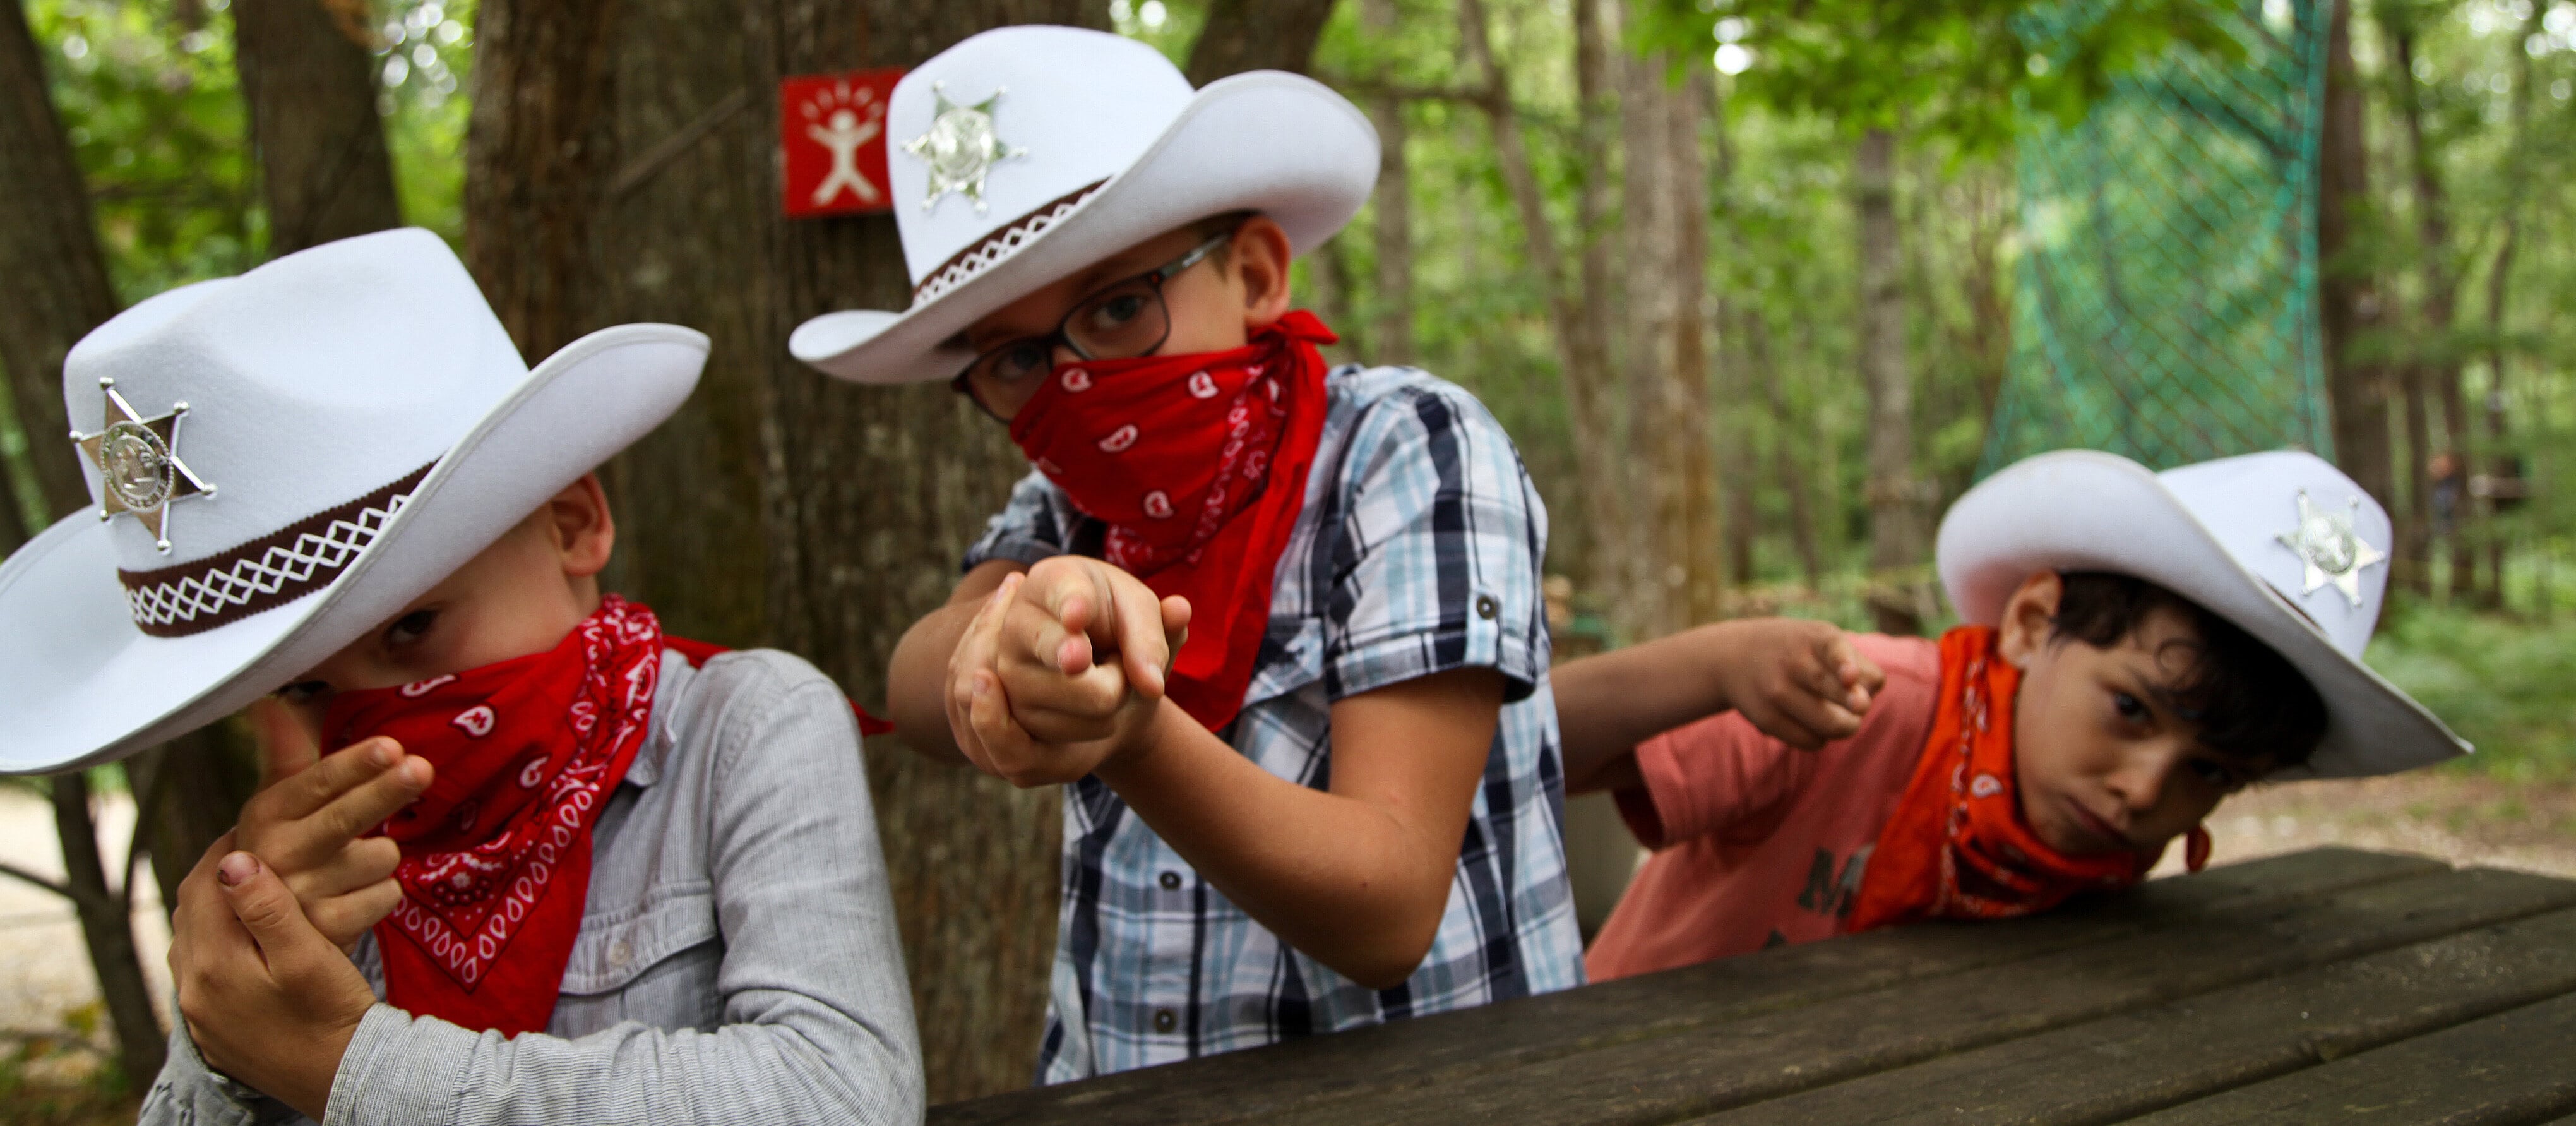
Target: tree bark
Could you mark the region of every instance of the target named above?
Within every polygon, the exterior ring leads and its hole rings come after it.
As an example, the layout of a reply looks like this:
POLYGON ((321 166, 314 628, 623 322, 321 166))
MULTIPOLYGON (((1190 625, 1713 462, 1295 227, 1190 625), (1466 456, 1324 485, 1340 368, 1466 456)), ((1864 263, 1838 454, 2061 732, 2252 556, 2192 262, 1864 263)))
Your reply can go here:
POLYGON ((379 115, 367 6, 339 0, 237 0, 233 7, 237 70, 261 167, 264 200, 269 218, 269 253, 279 256, 329 241, 400 226, 401 220, 391 164, 379 115))
MULTIPOLYGON (((0 374, 5 374, 17 417, 31 445, 27 457, 48 517, 67 516, 89 505, 89 493, 68 437, 61 362, 72 345, 119 309, 95 232, 87 188, 50 99, 43 63, 20 5, 10 3, 0 15, 0 154, 0 195, 11 203, 0 211, 0 374)), ((135 951, 127 909, 76 900, 89 952, 119 1043, 119 1059, 130 1084, 148 1084, 157 1075, 165 1046, 135 951)), ((55 780, 56 821, 72 885, 104 896, 108 885, 100 863, 85 783, 76 773, 55 780)), ((154 852, 179 846, 154 833, 150 838, 154 852)), ((155 749, 138 760, 147 767, 171 754, 155 749)), ((203 812, 205 803, 190 801, 188 808, 203 812)))
MULTIPOLYGON (((2395 57, 2394 82, 2400 119, 2408 140, 2421 281, 2420 322, 2405 369, 2409 441, 2420 441, 2426 428, 2421 416, 2430 392, 2441 397, 2445 449, 2467 466, 2468 434, 2460 359, 2451 339, 2461 279, 2454 268, 2447 194, 2433 153, 2427 145, 2420 95, 2414 75, 2416 32, 2411 13, 2383 21, 2395 57)), ((2473 600, 2478 598, 2471 512, 2464 496, 2464 508, 2456 514, 2450 538, 2450 595, 2473 600)), ((2420 497, 2429 481, 2423 469, 2429 448, 2419 444, 2410 446, 2408 476, 2420 497)), ((2414 513, 2420 504, 2410 497, 2409 512, 2414 513)))
MULTIPOLYGON (((1568 284, 1562 252, 1510 92, 1507 74, 1493 57, 1482 0, 1459 0, 1457 9, 1465 64, 1491 128, 1499 167, 1522 229, 1527 260, 1544 294, 1566 393, 1578 480, 1574 518, 1585 542, 1585 579, 1595 588, 1618 583, 1628 574, 1631 553, 1624 551, 1629 509, 1620 469, 1622 446, 1615 429, 1605 337, 1597 328, 1608 300, 1593 300, 1605 286, 1607 249, 1599 251, 1604 264, 1596 268, 1588 245, 1577 284, 1568 284)), ((1600 165, 1588 163, 1578 198, 1578 237, 1592 243, 1602 224, 1598 221, 1600 165)), ((1588 85, 1578 126, 1578 142, 1588 153, 1598 146, 1586 140, 1603 129, 1597 85, 1588 85)), ((1583 33, 1588 13, 1597 18, 1595 0, 1576 0, 1579 72, 1598 68, 1583 33)))
POLYGON ((2327 350, 2327 376, 2336 458, 2341 468, 2385 508, 2395 510, 2385 367, 2368 338, 2379 328, 2382 311, 2375 280, 2359 253, 2359 226, 2369 221, 2368 152, 2364 133, 2363 88, 2351 51, 2349 2, 2330 3, 2326 94, 2319 154, 2318 243, 2322 268, 2319 289, 2320 319, 2327 350))
POLYGON ((1707 195, 1699 129, 1707 93, 1703 78, 1689 78, 1678 88, 1667 82, 1667 57, 1623 55, 1620 103, 1624 146, 1626 310, 1630 318, 1625 363, 1635 434, 1646 463, 1632 479, 1647 509, 1632 535, 1644 575, 1623 626, 1631 637, 1661 636, 1716 617, 1722 588, 1715 503, 1703 303, 1706 297, 1707 195))
MULTIPOLYGON (((1860 238, 1860 365, 1869 400, 1868 491, 1872 545, 1871 568, 1883 583, 1922 564, 1927 539, 1912 463, 1912 387, 1906 354, 1902 253, 1895 203, 1894 134, 1884 129, 1871 129, 1860 138, 1854 163, 1855 199, 1860 238)), ((1909 576, 1895 584, 1906 588, 1900 597, 1880 600, 1882 624, 1902 628, 1902 607, 1924 601, 1913 589, 1923 584, 1909 576)), ((1917 609, 1915 627, 1925 615, 1917 609)))
MULTIPOLYGON (((1368 362, 1386 364, 1415 363, 1412 323, 1414 313, 1412 232, 1408 159, 1408 129, 1403 100, 1389 91, 1370 95, 1367 110, 1381 142, 1381 167, 1374 194, 1375 310, 1368 333, 1371 346, 1368 362)), ((1371 37, 1392 36, 1399 18, 1394 0, 1362 0, 1360 24, 1371 37)))
MULTIPOLYGON (((481 9, 466 200, 469 263, 531 358, 595 327, 637 319, 673 320, 708 331, 717 343, 698 393, 672 421, 616 459, 608 475, 624 534, 611 584, 653 606, 675 632, 734 645, 773 644, 809 658, 863 702, 882 700, 884 659, 908 624, 946 599, 961 552, 1025 467, 1000 429, 937 385, 860 389, 793 363, 784 340, 803 319, 840 308, 902 309, 911 293, 891 218, 855 217, 789 222, 778 214, 776 83, 786 75, 916 63, 977 30, 1019 21, 1101 26, 1105 9, 1077 0, 964 0, 938 5, 810 0, 622 4, 614 0, 487 0, 481 9)), ((1020 791, 970 771, 936 764, 889 745, 868 751, 876 811, 907 955, 933 1100, 946 1101, 1026 1085, 1034 1062, 1052 961, 1060 821, 1055 790, 1020 791)))
MULTIPOLYGON (((2514 66, 2505 175, 2504 208, 2498 245, 2485 280, 2485 327, 2489 380, 2482 421, 2490 452, 2489 473, 2498 481, 2521 478, 2523 467, 2507 445, 2507 348, 2504 341, 2507 295, 2520 240, 2524 199, 2529 187, 2529 123, 2534 81, 2531 55, 2526 49, 2511 52, 2514 66)), ((2506 541, 2500 530, 2491 529, 2486 547, 2486 604, 2494 609, 2504 607, 2506 541)), ((2543 32, 2547 6, 2532 4, 2515 42, 2526 44, 2543 32)), ((2546 600, 2537 601, 2546 610, 2546 600)))
POLYGON ((149 1085, 160 1071, 166 1052, 166 1036, 153 1009, 132 934, 129 901, 119 890, 123 881, 110 883, 98 844, 86 777, 77 771, 51 777, 49 783, 68 887, 74 890, 73 903, 99 981, 102 999, 118 1041, 118 1060, 128 1083, 138 1088, 149 1085))
POLYGON ((1309 67, 1317 40, 1333 6, 1333 0, 1211 0, 1203 27, 1192 49, 1185 72, 1193 86, 1202 86, 1229 75, 1252 70, 1280 70, 1304 75, 1309 67))
POLYGON ((50 99, 44 66, 20 5, 10 3, 0 19, 0 154, 0 194, 9 204, 0 208, 0 365, 9 381, 17 416, 29 443, 28 457, 51 520, 67 515, 89 504, 89 493, 71 444, 62 383, 62 360, 72 345, 119 309, 96 238, 87 188, 50 99))

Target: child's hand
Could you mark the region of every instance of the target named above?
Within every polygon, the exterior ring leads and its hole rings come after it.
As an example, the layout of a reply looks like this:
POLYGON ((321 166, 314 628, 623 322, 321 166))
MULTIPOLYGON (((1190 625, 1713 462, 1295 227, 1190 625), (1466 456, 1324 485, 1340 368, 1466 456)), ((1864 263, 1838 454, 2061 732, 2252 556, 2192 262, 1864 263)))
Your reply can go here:
POLYGON ((1185 636, 1189 611, 1185 599, 1159 599, 1131 575, 1097 561, 1067 558, 1043 562, 1026 576, 1009 576, 970 625, 951 662, 947 703, 952 731, 965 755, 980 768, 1024 786, 1075 780, 1090 773, 1105 758, 1132 744, 1160 709, 1163 681, 1171 654, 1185 636))
POLYGON ((1781 618, 1731 622, 1724 626, 1725 657, 1716 663, 1722 690, 1734 708, 1763 733, 1795 746, 1810 750, 1856 733, 1885 673, 1855 649, 1843 631, 1827 622, 1781 618))
POLYGON ((255 702, 250 714, 260 747, 264 787, 245 804, 236 833, 239 849, 257 856, 298 900, 301 914, 344 952, 352 951, 360 937, 398 904, 402 892, 392 876, 399 859, 399 847, 389 838, 363 836, 424 793, 434 773, 428 760, 408 755, 391 739, 369 739, 322 758, 311 732, 274 699, 255 702))
POLYGON ((295 896, 270 868, 237 847, 229 833, 211 847, 180 887, 169 956, 179 1010, 201 1055, 211 1067, 284 1102, 316 1121, 322 1120, 341 1056, 376 997, 360 972, 305 916, 295 896))

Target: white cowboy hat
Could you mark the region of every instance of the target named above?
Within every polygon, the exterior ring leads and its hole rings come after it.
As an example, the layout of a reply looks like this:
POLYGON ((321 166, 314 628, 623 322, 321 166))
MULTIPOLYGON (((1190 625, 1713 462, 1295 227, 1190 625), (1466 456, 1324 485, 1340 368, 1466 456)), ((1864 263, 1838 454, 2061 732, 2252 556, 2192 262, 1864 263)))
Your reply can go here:
POLYGON ((1066 27, 1013 25, 967 38, 906 75, 895 87, 887 117, 893 204, 914 291, 908 311, 844 311, 811 319, 791 334, 790 353, 833 376, 872 384, 948 379, 975 358, 954 339, 966 326, 1038 288, 1144 241, 1209 216, 1248 210, 1266 214, 1285 230, 1295 253, 1309 252, 1344 226, 1366 200, 1378 174, 1379 140, 1365 116, 1340 95, 1311 79, 1271 70, 1230 76, 1197 91, 1157 49, 1116 35, 1066 27))
POLYGON ((1963 622, 1993 626, 2016 588, 2037 570, 2119 572, 2154 582, 2233 623, 2289 661, 2319 694, 2328 709, 2328 729, 2306 766, 2278 772, 2272 777, 2346 777, 2389 773, 2447 760, 2472 750, 2437 718, 2368 667, 2361 658, 2379 615, 2387 580, 2390 523, 2385 511, 2348 477, 2312 453, 2281 451, 2231 457, 2153 473, 2129 459, 2098 451, 2070 450, 2036 455, 1999 471, 1961 497, 1941 523, 1936 554, 1941 577, 1963 622))
POLYGON ((342 240, 283 257, 240 276, 186 286, 143 301, 88 334, 65 358, 65 398, 96 505, 60 520, 0 566, 0 774, 57 771, 112 760, 206 724, 283 685, 386 621, 558 492, 666 419, 693 389, 709 347, 703 334, 675 326, 638 323, 591 333, 529 370, 455 255, 432 233, 411 228, 342 240))

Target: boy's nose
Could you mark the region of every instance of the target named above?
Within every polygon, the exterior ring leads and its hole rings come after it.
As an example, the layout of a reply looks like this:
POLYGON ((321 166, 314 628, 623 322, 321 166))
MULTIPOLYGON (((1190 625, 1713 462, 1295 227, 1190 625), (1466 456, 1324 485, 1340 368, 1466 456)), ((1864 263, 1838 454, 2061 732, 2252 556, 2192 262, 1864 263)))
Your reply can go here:
POLYGON ((2182 748, 2160 748, 2128 755, 2108 779, 2108 786, 2123 806, 2133 811, 2144 812, 2155 808, 2168 778, 2181 760, 2182 748))

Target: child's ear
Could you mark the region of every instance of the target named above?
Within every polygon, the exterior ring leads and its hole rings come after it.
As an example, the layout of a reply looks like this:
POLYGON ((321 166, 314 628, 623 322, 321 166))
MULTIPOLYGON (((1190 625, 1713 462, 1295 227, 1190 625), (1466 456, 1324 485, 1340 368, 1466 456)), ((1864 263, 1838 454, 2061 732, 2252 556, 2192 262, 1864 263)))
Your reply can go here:
POLYGON ((615 529, 602 484, 595 473, 588 473, 560 492, 546 504, 545 515, 566 576, 577 579, 595 576, 606 567, 613 549, 615 529))
POLYGON ((2049 641, 2064 589, 2062 576, 2052 570, 2041 570, 2027 578, 2008 601, 1999 624, 1999 648, 2005 659, 2017 667, 2026 669, 2049 641))
POLYGON ((1284 229, 1266 216, 1256 214, 1244 221, 1227 250, 1230 263, 1242 286, 1246 330, 1254 331, 1274 323, 1291 308, 1289 278, 1293 252, 1284 229))

